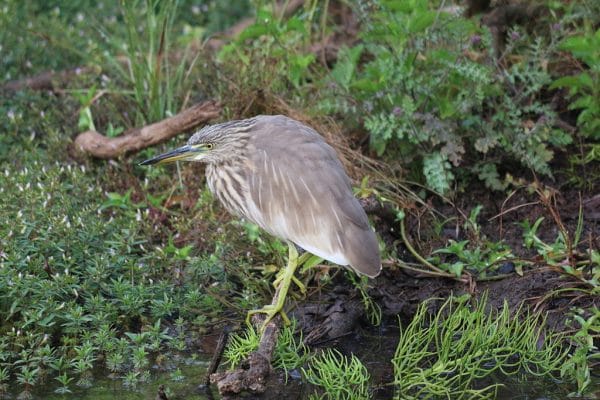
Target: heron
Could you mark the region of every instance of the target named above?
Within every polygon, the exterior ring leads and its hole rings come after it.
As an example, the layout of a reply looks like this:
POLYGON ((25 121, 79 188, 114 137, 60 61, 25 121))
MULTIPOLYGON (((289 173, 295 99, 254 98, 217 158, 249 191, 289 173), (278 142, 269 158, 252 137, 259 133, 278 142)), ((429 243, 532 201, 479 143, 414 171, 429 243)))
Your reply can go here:
POLYGON ((289 250, 287 264, 277 275, 274 282, 275 292, 272 303, 248 313, 247 322, 252 314, 261 313, 266 315, 262 328, 278 313, 287 324, 289 320, 283 310, 287 293, 293 282, 304 293, 305 287, 294 275, 299 262, 296 245, 308 252, 333 263, 351 268, 355 273, 373 278, 381 272, 381 262, 378 241, 365 212, 352 192, 351 182, 334 149, 313 128, 283 115, 260 115, 252 118, 205 126, 190 137, 186 145, 144 161, 140 165, 172 163, 180 160, 206 163, 206 179, 210 190, 230 213, 249 220, 270 234, 286 242, 289 250))

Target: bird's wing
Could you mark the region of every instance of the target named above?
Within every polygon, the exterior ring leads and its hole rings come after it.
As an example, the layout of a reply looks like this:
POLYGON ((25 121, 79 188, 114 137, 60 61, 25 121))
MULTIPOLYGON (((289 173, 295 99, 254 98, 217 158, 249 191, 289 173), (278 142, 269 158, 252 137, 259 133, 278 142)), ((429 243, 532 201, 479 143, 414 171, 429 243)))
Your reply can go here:
POLYGON ((249 189, 253 203, 249 208, 254 208, 254 220, 262 227, 276 236, 296 243, 308 251, 338 264, 346 265, 351 263, 347 248, 355 232, 371 234, 367 217, 352 193, 350 181, 333 148, 326 144, 320 135, 310 128, 286 117, 267 117, 256 126, 255 131, 249 142, 249 155, 251 160, 248 175, 249 189))

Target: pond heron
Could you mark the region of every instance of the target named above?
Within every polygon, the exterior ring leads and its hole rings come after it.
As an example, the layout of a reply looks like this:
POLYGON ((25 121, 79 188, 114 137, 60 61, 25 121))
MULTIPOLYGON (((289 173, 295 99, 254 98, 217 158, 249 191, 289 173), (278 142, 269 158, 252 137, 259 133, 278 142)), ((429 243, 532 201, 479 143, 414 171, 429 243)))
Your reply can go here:
POLYGON ((285 322, 289 322, 283 311, 286 294, 293 281, 304 292, 304 285, 293 275, 298 263, 297 245, 310 253, 336 264, 351 267, 356 273, 374 277, 380 273, 381 265, 378 243, 364 210, 353 195, 350 181, 333 148, 313 129, 297 121, 284 116, 261 115, 249 119, 232 121, 204 127, 189 139, 187 145, 144 161, 142 165, 167 163, 179 160, 203 162, 207 164, 206 177, 210 190, 231 213, 247 219, 271 234, 287 242, 289 254, 287 267, 281 270, 274 282, 276 290, 272 304, 249 312, 248 317, 256 313, 267 314, 263 327, 279 312, 285 322))

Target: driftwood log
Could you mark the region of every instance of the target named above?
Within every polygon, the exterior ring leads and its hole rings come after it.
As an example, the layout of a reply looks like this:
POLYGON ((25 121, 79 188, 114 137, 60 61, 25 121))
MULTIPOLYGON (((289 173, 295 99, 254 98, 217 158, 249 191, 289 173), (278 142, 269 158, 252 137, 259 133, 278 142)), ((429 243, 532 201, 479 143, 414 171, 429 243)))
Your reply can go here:
POLYGON ((143 127, 130 129, 122 135, 112 139, 94 131, 87 131, 78 135, 74 142, 74 151, 98 158, 107 159, 113 159, 130 152, 135 152, 150 146, 163 142, 180 133, 188 131, 218 117, 221 111, 221 107, 217 102, 209 101, 193 106, 172 117, 163 120, 143 127))
MULTIPOLYGON (((281 324, 281 317, 278 315, 267 324, 261 337, 258 349, 249 355, 247 359, 238 369, 215 373, 210 375, 210 382, 217 385, 218 391, 222 396, 237 395, 244 392, 259 393, 264 393, 267 387, 267 380, 272 370, 271 362, 276 346, 281 324)), ((252 319, 257 329, 261 326, 264 319, 262 316, 256 316, 252 319)))

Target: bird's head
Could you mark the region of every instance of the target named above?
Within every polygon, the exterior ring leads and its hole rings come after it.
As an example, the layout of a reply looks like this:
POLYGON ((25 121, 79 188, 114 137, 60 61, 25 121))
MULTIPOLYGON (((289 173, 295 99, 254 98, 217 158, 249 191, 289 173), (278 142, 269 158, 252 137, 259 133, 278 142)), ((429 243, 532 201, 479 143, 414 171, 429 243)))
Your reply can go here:
POLYGON ((234 121, 221 124, 206 126, 192 136, 186 145, 144 161, 139 165, 163 164, 170 163, 177 161, 192 161, 210 163, 215 163, 222 162, 242 154, 246 144, 248 136, 248 131, 254 126, 247 120, 241 121, 234 121))

